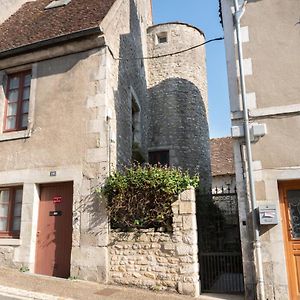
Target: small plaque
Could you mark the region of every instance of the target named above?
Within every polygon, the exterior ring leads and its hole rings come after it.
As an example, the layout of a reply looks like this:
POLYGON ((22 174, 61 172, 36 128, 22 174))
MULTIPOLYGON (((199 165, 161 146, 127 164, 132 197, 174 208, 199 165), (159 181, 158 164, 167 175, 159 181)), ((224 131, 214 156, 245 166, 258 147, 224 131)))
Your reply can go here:
POLYGON ((53 203, 61 203, 62 201, 62 197, 60 196, 56 196, 54 197, 53 198, 53 203))
POLYGON ((56 171, 50 171, 50 175, 51 177, 55 177, 56 175, 56 171))
POLYGON ((62 211, 50 211, 49 214, 49 216, 62 216, 62 211))

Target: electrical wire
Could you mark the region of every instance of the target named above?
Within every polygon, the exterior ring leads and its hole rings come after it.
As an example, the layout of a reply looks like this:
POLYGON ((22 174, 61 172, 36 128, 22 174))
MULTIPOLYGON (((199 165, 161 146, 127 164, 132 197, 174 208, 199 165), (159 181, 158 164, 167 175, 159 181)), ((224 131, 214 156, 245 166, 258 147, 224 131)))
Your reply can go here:
POLYGON ((216 41, 224 40, 224 37, 217 37, 219 38, 214 38, 204 42, 204 43, 199 44, 176 52, 159 55, 155 56, 143 57, 134 57, 130 58, 122 57, 115 57, 115 56, 112 50, 109 46, 110 45, 106 45, 114 60, 119 60, 117 61, 125 60, 129 61, 130 60, 145 60, 156 59, 171 56, 176 55, 190 51, 200 47, 206 44, 216 41))

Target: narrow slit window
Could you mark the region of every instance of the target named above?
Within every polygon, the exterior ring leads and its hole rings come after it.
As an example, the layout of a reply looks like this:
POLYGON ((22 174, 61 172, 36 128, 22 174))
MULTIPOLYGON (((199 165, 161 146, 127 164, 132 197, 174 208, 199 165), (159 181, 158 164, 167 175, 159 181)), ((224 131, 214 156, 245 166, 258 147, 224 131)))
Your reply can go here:
POLYGON ((150 151, 149 154, 149 164, 153 165, 157 165, 158 164, 164 166, 169 166, 169 150, 160 150, 156 151, 150 151))
POLYGON ((161 44, 169 42, 168 41, 168 39, 167 32, 162 32, 158 34, 157 35, 157 44, 161 44))

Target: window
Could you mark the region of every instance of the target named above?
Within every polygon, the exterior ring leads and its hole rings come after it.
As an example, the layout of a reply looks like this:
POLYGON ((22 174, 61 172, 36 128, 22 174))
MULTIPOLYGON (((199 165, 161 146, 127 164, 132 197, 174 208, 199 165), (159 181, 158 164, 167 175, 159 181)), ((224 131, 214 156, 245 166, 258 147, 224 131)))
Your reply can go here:
POLYGON ((20 233, 21 216, 22 204, 22 197, 23 191, 22 187, 10 187, 8 188, 0 188, 0 237, 11 237, 18 238, 20 233))
POLYGON ((71 2, 71 0, 55 0, 51 2, 45 7, 45 10, 54 8, 59 7, 65 6, 71 2))
POLYGON ((168 41, 167 36, 167 32, 162 32, 158 34, 157 35, 157 44, 167 43, 168 41))
POLYGON ((169 150, 162 150, 158 151, 153 151, 149 152, 149 164, 153 165, 157 164, 164 165, 168 166, 169 164, 169 150))
POLYGON ((27 71, 8 75, 6 91, 6 100, 4 120, 4 132, 24 130, 27 129, 28 122, 29 102, 30 91, 31 77, 31 71, 27 71))
POLYGON ((135 94, 132 89, 131 91, 131 130, 132 128, 131 137, 132 145, 136 144, 136 145, 140 146, 141 142, 141 111, 139 103, 135 94))

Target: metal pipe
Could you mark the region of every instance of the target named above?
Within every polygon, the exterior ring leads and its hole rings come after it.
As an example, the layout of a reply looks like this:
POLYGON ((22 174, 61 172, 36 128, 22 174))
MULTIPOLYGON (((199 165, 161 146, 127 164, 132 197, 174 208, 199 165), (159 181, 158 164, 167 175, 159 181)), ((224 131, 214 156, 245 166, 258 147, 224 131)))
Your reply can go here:
POLYGON ((238 1, 239 0, 234 0, 235 14, 234 13, 237 40, 240 82, 241 91, 243 107, 244 126, 246 147, 248 170, 249 187, 252 218, 254 239, 253 244, 253 248, 254 254, 256 261, 256 278, 258 297, 259 300, 265 300, 265 293, 264 284, 263 269, 262 260, 261 243, 260 239, 258 221, 256 213, 257 204, 256 197, 254 180, 251 144, 249 126, 249 120, 247 104, 246 99, 246 89, 244 73, 243 58, 243 51, 242 47, 240 25, 240 21, 245 11, 245 6, 248 1, 243 1, 241 8, 238 1))

